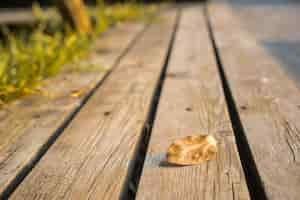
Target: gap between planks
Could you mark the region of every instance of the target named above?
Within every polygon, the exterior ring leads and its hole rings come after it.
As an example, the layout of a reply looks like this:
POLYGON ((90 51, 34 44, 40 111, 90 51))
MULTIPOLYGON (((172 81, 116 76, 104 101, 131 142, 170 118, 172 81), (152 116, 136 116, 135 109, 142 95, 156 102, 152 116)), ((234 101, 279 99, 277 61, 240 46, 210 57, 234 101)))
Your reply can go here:
POLYGON ((207 28, 203 11, 203 4, 191 4, 182 8, 182 14, 175 40, 173 50, 171 54, 169 64, 153 129, 150 140, 139 188, 138 189, 137 199, 222 199, 226 200, 233 199, 250 199, 247 186, 237 150, 235 138, 231 125, 222 88, 222 84, 220 78, 207 28), (216 159, 197 166, 175 167, 167 164, 165 158, 165 152, 172 141, 183 136, 206 133, 214 135, 217 139, 219 148, 216 159))
MULTIPOLYGON (((299 131, 300 127, 299 118, 300 112, 299 107, 300 97, 299 90, 295 82, 289 78, 282 68, 283 66, 278 60, 259 44, 255 37, 242 28, 241 22, 230 8, 228 1, 215 1, 209 4, 209 15, 216 45, 227 81, 234 99, 237 112, 241 121, 242 128, 254 159, 263 190, 261 194, 257 194, 252 198, 257 199, 262 199, 279 200, 283 199, 294 200, 299 199, 300 192, 299 188, 300 184, 300 136, 299 131)), ((254 172, 253 176, 257 176, 254 172)))
POLYGON ((227 104, 231 121, 233 125, 233 129, 236 139, 238 150, 245 175, 250 195, 251 195, 251 199, 256 199, 265 200, 266 196, 261 179, 260 178, 254 159, 252 154, 243 128, 240 119, 233 97, 223 68, 222 63, 220 56, 220 53, 217 47, 214 34, 210 20, 208 10, 208 6, 206 2, 205 9, 205 15, 210 38, 211 40, 220 76, 223 87, 223 89, 227 104))
POLYGON ((51 97, 39 96, 30 96, 14 102, 1 111, 0 136, 2 138, 0 142, 0 198, 7 198, 46 152, 63 130, 85 103, 95 90, 103 81, 120 60, 134 44, 138 38, 142 35, 146 28, 146 26, 140 24, 127 23, 110 30, 101 38, 96 41, 93 49, 94 53, 90 55, 89 62, 98 67, 95 71, 79 72, 80 73, 66 71, 59 75, 44 82, 45 90, 52 95, 51 97), (74 90, 82 93, 80 96, 73 98, 72 93, 74 90), (104 66, 106 71, 101 71, 104 66))
POLYGON ((132 168, 128 170, 127 178, 125 183, 125 187, 123 189, 122 195, 120 199, 125 199, 123 200, 131 199, 135 199, 144 163, 152 130, 154 121, 156 116, 157 109, 165 79, 166 72, 168 65, 170 56, 173 49, 174 41, 177 32, 180 19, 181 15, 181 10, 179 6, 176 17, 174 30, 172 34, 170 43, 168 49, 168 51, 160 78, 158 82, 153 96, 149 114, 146 121, 136 150, 134 156, 132 168))
POLYGON ((150 110, 150 104, 162 71, 175 23, 175 17, 176 11, 163 12, 160 22, 152 24, 128 53, 124 57, 114 71, 99 88, 79 112, 62 134, 11 196, 12 199, 30 199, 34 198, 57 199, 87 198, 96 199, 119 199, 125 183, 128 170, 131 166, 134 158, 134 153, 147 117, 150 110))

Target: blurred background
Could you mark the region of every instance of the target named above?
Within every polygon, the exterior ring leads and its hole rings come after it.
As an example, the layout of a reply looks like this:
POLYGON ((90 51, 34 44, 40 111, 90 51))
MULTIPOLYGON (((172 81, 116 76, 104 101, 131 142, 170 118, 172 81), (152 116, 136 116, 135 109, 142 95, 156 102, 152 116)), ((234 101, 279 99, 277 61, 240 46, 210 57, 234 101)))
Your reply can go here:
MULTIPOLYGON (((40 5, 45 6, 49 6, 54 4, 56 0, 1 0, 0 3, 0 7, 3 8, 13 8, 20 7, 18 8, 27 7, 31 7, 31 6, 34 2, 38 2, 40 5)), ((95 0, 86 0, 85 3, 93 4, 97 1, 95 0)))
MULTIPOLYGON (((35 2, 39 3, 42 6, 49 6, 54 5, 56 0, 1 0, 0 3, 0 8, 15 8, 30 7, 35 2)), ((84 2, 87 4, 92 4, 90 5, 96 4, 97 0, 85 0, 84 2)), ((126 2, 126 0, 106 0, 105 2, 107 3, 118 2, 126 2)), ((141 3, 142 2, 157 2, 160 0, 146 0, 142 1, 140 0, 141 3)), ((140 2, 139 1, 133 1, 136 2, 140 2)))

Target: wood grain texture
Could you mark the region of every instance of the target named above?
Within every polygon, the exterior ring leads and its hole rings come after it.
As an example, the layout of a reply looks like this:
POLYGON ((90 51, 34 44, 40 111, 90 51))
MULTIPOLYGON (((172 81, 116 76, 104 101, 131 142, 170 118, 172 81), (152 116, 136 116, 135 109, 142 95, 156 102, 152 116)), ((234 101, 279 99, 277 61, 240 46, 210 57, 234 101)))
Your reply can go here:
POLYGON ((152 98, 163 67, 171 36, 174 29, 176 11, 171 11, 163 14, 161 22, 151 25, 128 53, 121 61, 119 65, 94 94, 54 144, 12 195, 11 199, 119 199, 126 178, 127 172, 131 165, 134 158, 134 153, 150 108, 152 98))
POLYGON ((186 200, 191 199, 222 199, 227 200, 232 199, 249 199, 248 191, 240 161, 226 105, 215 59, 203 13, 203 6, 193 4, 192 6, 183 8, 180 22, 174 43, 174 48, 171 55, 164 85, 145 162, 137 197, 137 199, 160 199, 169 200, 182 199, 186 200), (175 140, 190 135, 205 134, 207 133, 213 135, 218 141, 218 151, 216 159, 197 166, 176 167, 166 164, 166 152, 169 145, 175 140))
POLYGON ((71 115, 81 104, 84 98, 104 76, 126 50, 132 41, 143 29, 145 25, 137 24, 124 24, 109 31, 100 39, 96 40, 93 52, 85 62, 87 66, 84 70, 70 70, 75 66, 69 66, 67 71, 43 82, 43 90, 46 95, 32 95, 16 101, 0 109, 0 197, 7 187, 12 184, 18 175, 25 169, 31 166, 34 161, 38 156, 44 144, 46 144, 59 128, 69 119, 71 115), (72 96, 74 92, 80 92, 78 96, 72 96))
POLYGON ((225 2, 215 2, 210 5, 209 12, 217 46, 218 47, 223 65, 242 123, 247 138, 263 184, 268 199, 273 200, 294 200, 299 199, 300 193, 300 132, 299 134, 300 122, 299 120, 300 112, 299 108, 300 98, 299 90, 294 82, 285 73, 280 62, 258 43, 255 38, 242 28, 239 20, 225 2))

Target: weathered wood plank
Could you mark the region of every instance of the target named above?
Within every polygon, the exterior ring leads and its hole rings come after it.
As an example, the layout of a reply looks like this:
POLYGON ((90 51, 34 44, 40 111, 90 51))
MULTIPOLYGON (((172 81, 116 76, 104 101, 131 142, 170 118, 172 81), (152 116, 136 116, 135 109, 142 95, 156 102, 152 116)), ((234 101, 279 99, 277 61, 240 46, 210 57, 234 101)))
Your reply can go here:
MULTIPOLYGON (((31 8, 0 8, 0 25, 34 25, 38 23, 39 21, 38 17, 35 14, 31 8)), ((42 10, 44 16, 46 16, 48 20, 49 19, 54 20, 58 20, 59 15, 58 14, 53 8, 49 7, 42 10)))
POLYGON ((33 13, 31 9, 0 9, 0 23, 1 25, 14 24, 33 24, 37 22, 37 20, 33 13))
POLYGON ((242 27, 241 28, 246 30, 253 36, 254 36, 258 43, 281 62, 281 66, 287 71, 289 75, 297 81, 299 86, 300 80, 300 58, 299 60, 300 52, 300 26, 298 26, 298 19, 300 19, 300 5, 298 1, 275 0, 231 0, 227 3, 232 9, 234 14, 239 20, 242 27))
MULTIPOLYGON (((43 146, 48 144, 57 133, 56 131, 64 124, 82 103, 84 98, 96 85, 113 66, 118 62, 120 57, 126 52, 131 43, 144 28, 143 24, 131 24, 127 23, 109 31, 100 39, 96 40, 94 49, 86 62, 87 67, 83 70, 67 71, 55 77, 45 81, 43 91, 49 95, 44 96, 38 95, 30 96, 16 101, 0 110, 0 197, 10 190, 10 188, 18 177, 20 177, 24 170, 28 170, 38 158, 43 150, 43 146)), ((68 68, 73 68, 73 65, 68 68)))
POLYGON ((300 123, 299 119, 300 113, 299 107, 300 97, 299 90, 294 81, 290 80, 281 67, 281 63, 259 44, 253 36, 243 29, 238 19, 233 13, 226 3, 217 2, 210 5, 209 12, 217 46, 219 50, 224 70, 228 80, 242 123, 247 138, 260 176, 268 199, 277 200, 285 199, 288 200, 294 200, 299 199, 300 193, 300 133, 299 135, 300 123))
POLYGON ((193 5, 182 10, 182 15, 174 44, 174 48, 171 55, 165 81, 149 146, 139 187, 137 199, 162 199, 166 200, 185 199, 222 199, 227 200, 232 199, 249 199, 248 191, 240 161, 223 93, 220 79, 204 16, 202 4, 198 5, 193 5), (168 166, 165 162, 165 153, 168 147, 174 140, 185 136, 197 134, 205 134, 207 133, 212 134, 218 141, 218 152, 216 160, 210 161, 197 166, 178 167, 168 166))
POLYGON ((134 158, 135 149, 138 143, 146 119, 150 109, 151 101, 163 67, 171 36, 174 29, 176 11, 171 11, 164 14, 160 23, 156 23, 149 27, 137 43, 121 61, 119 65, 90 99, 63 133, 12 195, 12 199, 82 199, 86 198, 93 199, 119 199, 125 182, 127 173, 134 158))

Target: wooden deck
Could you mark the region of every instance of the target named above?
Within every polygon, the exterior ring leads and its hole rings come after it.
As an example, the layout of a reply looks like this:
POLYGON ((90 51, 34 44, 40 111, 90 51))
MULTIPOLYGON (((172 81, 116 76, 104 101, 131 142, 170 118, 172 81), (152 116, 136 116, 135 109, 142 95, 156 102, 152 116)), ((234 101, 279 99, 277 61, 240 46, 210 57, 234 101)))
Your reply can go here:
POLYGON ((88 61, 99 67, 87 72, 67 71, 45 82, 48 96, 29 96, 14 102, 0 110, 0 199, 141 199, 174 200, 178 199, 233 200, 298 200, 300 195, 300 123, 297 119, 300 114, 300 98, 297 65, 299 54, 290 47, 286 50, 275 46, 284 40, 293 45, 300 41, 300 34, 287 13, 294 17, 300 16, 300 4, 278 0, 274 2, 235 0, 214 0, 207 3, 181 4, 161 11, 159 19, 150 24, 126 24, 115 27, 95 43, 95 48, 88 61), (197 166, 176 167, 167 164, 165 156, 168 145, 176 139, 190 135, 207 133, 212 135, 218 140, 218 151, 216 159, 197 166), (268 17, 260 25, 258 17, 265 12, 269 13, 268 17), (284 27, 286 29, 275 28, 268 23, 284 27), (277 18, 283 19, 279 24, 277 18), (295 71, 290 70, 292 64, 295 71), (286 71, 292 71, 292 76, 286 71))

